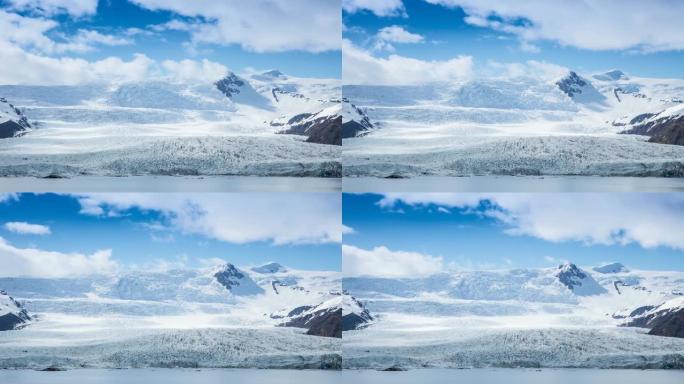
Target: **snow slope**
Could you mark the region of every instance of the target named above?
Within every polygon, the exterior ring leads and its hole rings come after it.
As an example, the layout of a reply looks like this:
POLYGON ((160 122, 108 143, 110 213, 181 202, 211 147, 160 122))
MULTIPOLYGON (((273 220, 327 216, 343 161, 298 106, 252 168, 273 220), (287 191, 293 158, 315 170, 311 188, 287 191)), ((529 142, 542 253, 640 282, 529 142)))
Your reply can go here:
POLYGON ((339 106, 340 92, 339 80, 288 77, 284 75, 275 76, 271 71, 262 74, 242 75, 229 74, 213 83, 190 83, 153 80, 136 83, 79 85, 75 86, 0 86, 0 96, 13 101, 34 124, 34 129, 21 137, 6 139, 0 149, 0 176, 70 176, 80 174, 119 176, 139 174, 176 174, 318 176, 337 176, 342 171, 337 165, 341 153, 339 147, 306 143, 306 136, 276 135, 279 130, 269 122, 303 113, 315 113, 339 106), (228 92, 230 82, 233 92, 228 92))
POLYGON ((684 80, 629 77, 618 70, 593 76, 571 73, 554 81, 525 77, 502 80, 474 80, 462 83, 436 84, 417 86, 343 86, 343 96, 366 113, 375 129, 362 137, 346 138, 344 142, 343 159, 346 176, 404 176, 433 175, 456 176, 485 175, 535 175, 684 176, 684 147, 647 142, 648 137, 619 134, 648 118, 680 109, 684 98, 684 80))
POLYGON ((408 368, 427 367, 551 367, 658 368, 684 368, 684 338, 648 336, 646 328, 627 328, 622 326, 634 309, 644 305, 660 305, 681 299, 684 287, 684 272, 648 271, 622 269, 601 273, 569 264, 557 268, 487 271, 459 271, 418 278, 391 279, 367 277, 345 278, 342 285, 366 306, 375 319, 371 325, 363 329, 345 332, 343 351, 345 367, 382 369, 395 366, 408 368))

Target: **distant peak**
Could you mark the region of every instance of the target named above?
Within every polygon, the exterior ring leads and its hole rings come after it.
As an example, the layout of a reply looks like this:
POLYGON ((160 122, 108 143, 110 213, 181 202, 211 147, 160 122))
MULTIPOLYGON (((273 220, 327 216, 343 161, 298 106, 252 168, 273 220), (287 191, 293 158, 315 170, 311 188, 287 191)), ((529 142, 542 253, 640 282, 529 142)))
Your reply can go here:
POLYGON ((285 76, 282 72, 276 69, 271 69, 273 70, 269 70, 262 73, 263 76, 276 77, 280 77, 285 76))
POLYGON ((629 78, 624 72, 618 69, 612 69, 612 70, 599 74, 592 76, 596 79, 604 81, 605 81, 628 80, 629 78))
POLYGON ((285 267, 280 264, 275 262, 271 262, 271 263, 264 264, 264 265, 252 268, 252 271, 259 273, 272 273, 288 271, 285 267))
POLYGON ((629 270, 622 264, 618 262, 615 262, 611 263, 596 267, 592 269, 597 272, 606 274, 608 273, 612 273, 629 272, 629 270))

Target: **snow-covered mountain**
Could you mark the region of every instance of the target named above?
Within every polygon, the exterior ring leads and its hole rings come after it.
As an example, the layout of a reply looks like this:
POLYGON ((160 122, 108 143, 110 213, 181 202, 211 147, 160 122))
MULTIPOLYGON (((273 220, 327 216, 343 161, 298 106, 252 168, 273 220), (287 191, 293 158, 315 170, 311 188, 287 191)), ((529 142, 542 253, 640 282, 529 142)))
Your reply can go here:
POLYGON ((602 287, 586 272, 582 270, 572 263, 565 263, 559 266, 555 274, 559 281, 576 295, 581 296, 599 295, 607 291, 602 287))
POLYGON ((368 133, 374 127, 370 120, 364 111, 348 101, 348 99, 344 98, 342 108, 342 138, 350 138, 363 136, 368 133))
POLYGON ((542 174, 573 175, 684 176, 684 148, 665 144, 681 144, 682 132, 681 106, 684 99, 684 80, 631 77, 617 69, 605 73, 581 74, 573 71, 551 80, 526 76, 503 79, 478 79, 456 83, 437 83, 407 86, 344 85, 343 97, 366 115, 375 128, 360 137, 345 136, 343 156, 347 176, 435 175, 460 176, 493 174, 512 175, 542 174))
POLYGON ((2 97, 0 97, 0 139, 2 139, 20 136, 26 133, 31 127, 31 126, 27 119, 19 109, 2 97))
POLYGON ((36 319, 0 339, 0 367, 42 368, 53 365, 60 367, 159 367, 164 366, 298 368, 335 368, 341 365, 340 341, 328 333, 333 317, 304 329, 280 326, 284 321, 271 316, 298 307, 331 308, 341 290, 340 272, 297 270, 274 263, 244 268, 227 264, 204 268, 186 268, 161 271, 129 270, 114 274, 50 279, 12 277, 0 279, 0 286, 13 294, 17 301, 0 294, 0 314, 4 314, 5 302, 13 305, 11 314, 34 314, 36 319), (17 305, 20 300, 26 310, 17 305))
POLYGON ((22 307, 22 305, 4 291, 0 289, 0 331, 5 331, 17 329, 25 325, 31 321, 31 317, 28 313, 27 310, 22 307))
POLYGON ((643 368, 683 367, 681 357, 684 350, 682 298, 684 293, 684 272, 634 270, 619 263, 583 268, 568 262, 555 268, 476 271, 452 271, 429 276, 406 278, 355 277, 343 279, 343 287, 363 304, 374 318, 368 326, 344 334, 345 348, 344 363, 346 367, 383 369, 393 366, 405 368, 418 367, 567 367, 643 368))
POLYGON ((629 272, 629 271, 623 264, 618 262, 614 262, 599 266, 593 268, 594 271, 601 273, 606 273, 606 274, 610 273, 615 274, 613 273, 629 272))
POLYGON ((0 150, 1 175, 47 175, 51 173, 66 176, 76 173, 114 175, 149 174, 267 174, 275 175, 332 176, 339 172, 339 147, 319 144, 333 144, 339 127, 332 123, 339 114, 341 91, 338 79, 292 78, 275 70, 261 73, 241 74, 230 73, 214 82, 194 82, 157 79, 139 82, 66 86, 40 86, 0 85, 0 96, 10 100, 35 127, 21 136, 6 141, 0 150), (298 115, 325 115, 327 124, 318 121, 317 127, 291 131, 292 135, 276 135, 289 128, 270 124, 275 121, 287 121, 298 115))

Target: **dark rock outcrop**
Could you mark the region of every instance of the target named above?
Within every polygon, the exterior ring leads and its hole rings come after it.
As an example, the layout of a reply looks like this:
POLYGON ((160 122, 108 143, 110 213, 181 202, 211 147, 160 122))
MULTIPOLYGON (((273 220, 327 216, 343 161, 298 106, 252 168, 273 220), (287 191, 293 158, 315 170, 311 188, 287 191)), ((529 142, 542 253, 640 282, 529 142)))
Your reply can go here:
POLYGON ((577 95, 582 93, 582 88, 586 87, 588 84, 583 78, 578 75, 574 71, 570 71, 568 75, 561 79, 556 82, 556 84, 559 88, 563 92, 570 97, 577 95))
POLYGON ((651 335, 684 338, 684 308, 675 311, 671 311, 654 321, 651 329, 648 333, 651 335))
POLYGON ((18 329, 27 324, 32 318, 19 302, 18 302, 4 291, 0 290, 0 314, 0 331, 5 331, 18 329))
POLYGON ((212 275, 216 278, 217 282, 233 293, 239 295, 250 295, 263 293, 263 289, 256 284, 250 277, 235 267, 234 265, 227 263, 219 268, 219 270, 212 275))
POLYGON ((25 134, 27 130, 31 128, 31 125, 23 114, 21 110, 16 107, 12 104, 8 102, 6 98, 0 98, 0 139, 7 138, 17 137, 25 134))
POLYGON ((663 336, 684 338, 684 309, 681 305, 672 307, 668 306, 665 303, 659 306, 648 305, 637 308, 630 313, 628 317, 629 320, 622 324, 622 326, 633 327, 650 328, 649 335, 663 336))
MULTIPOLYGON (((290 127, 277 133, 284 134, 291 134, 308 136, 306 141, 312 143, 334 145, 342 145, 341 127, 342 125, 342 117, 337 114, 330 115, 322 114, 321 112, 315 114, 305 113, 296 115, 289 119, 285 125, 290 127)), ((278 126, 278 123, 270 123, 274 126, 278 126)))
POLYGON ((349 102, 348 100, 344 99, 343 102, 343 113, 346 117, 342 125, 342 138, 348 138, 359 137, 365 135, 374 127, 364 110, 349 102))
POLYGON ((306 334, 317 336, 342 338, 342 330, 341 326, 342 320, 342 309, 333 307, 325 308, 319 310, 315 310, 316 307, 306 306, 302 306, 296 308, 289 312, 287 317, 291 319, 278 325, 280 326, 287 327, 307 328, 306 334))
POLYGON ((350 297, 352 303, 352 307, 357 311, 346 314, 342 317, 342 331, 348 331, 361 329, 369 325, 370 322, 374 320, 373 316, 370 313, 366 307, 358 300, 352 296, 348 296, 350 297))
POLYGON ((245 82, 233 73, 230 73, 225 77, 214 83, 217 89, 229 98, 235 95, 240 93, 240 88, 244 86, 245 82))
POLYGON ((637 125, 630 129, 621 133, 644 135, 650 137, 649 142, 664 144, 680 145, 684 145, 684 116, 677 116, 673 117, 666 117, 659 119, 654 119, 641 124, 637 125))

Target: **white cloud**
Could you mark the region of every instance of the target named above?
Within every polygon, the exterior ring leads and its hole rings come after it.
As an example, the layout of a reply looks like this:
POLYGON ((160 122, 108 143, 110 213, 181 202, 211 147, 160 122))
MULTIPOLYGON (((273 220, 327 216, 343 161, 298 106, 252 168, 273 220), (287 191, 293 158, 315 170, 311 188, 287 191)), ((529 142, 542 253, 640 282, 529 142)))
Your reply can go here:
POLYGON ((393 251, 383 246, 376 247, 370 250, 366 250, 349 245, 342 245, 342 268, 344 276, 352 277, 355 276, 373 276, 390 278, 413 277, 417 277, 430 275, 438 273, 443 270, 443 261, 441 257, 436 257, 414 252, 393 251))
POLYGON ((384 50, 393 51, 394 49, 392 43, 420 43, 424 41, 424 37, 422 35, 409 32, 401 26, 394 25, 392 26, 385 27, 379 30, 375 37, 376 42, 375 47, 376 50, 384 50))
POLYGON ((25 51, 21 48, 4 43, 0 40, 0 49, 3 53, 3 69, 0 73, 0 84, 72 85, 103 81, 139 81, 148 78, 153 67, 153 60, 142 54, 136 54, 133 59, 126 61, 116 57, 110 57, 97 61, 89 61, 82 59, 65 57, 55 58, 39 55, 25 51))
MULTIPOLYGON (((323 0, 290 0, 286 1, 264 0, 230 0, 224 1, 202 0, 189 1, 185 0, 130 0, 140 6, 153 10, 170 10, 186 17, 201 18, 205 21, 186 26, 193 43, 208 43, 224 45, 238 44, 248 50, 258 52, 279 52, 293 50, 319 52, 340 49, 341 22, 340 1, 323 0)), ((174 25, 181 28, 182 21, 174 25)))
POLYGON ((401 16, 406 17, 406 12, 402 0, 342 0, 342 6, 343 10, 350 13, 354 13, 362 11, 369 11, 380 17, 392 17, 401 16))
POLYGON ((2 260, 2 267, 0 275, 7 277, 25 276, 50 278, 67 277, 95 274, 108 274, 114 272, 118 267, 117 263, 111 260, 111 250, 101 250, 89 255, 77 253, 65 253, 41 250, 34 248, 17 248, 10 244, 4 239, 0 237, 0 260, 2 260))
POLYGON ((679 50, 684 49, 684 36, 681 32, 680 20, 684 10, 684 2, 665 0, 644 1, 640 0, 606 1, 584 0, 563 0, 555 1, 539 0, 517 1, 493 0, 424 0, 430 3, 453 7, 462 7, 468 16, 464 19, 468 23, 482 27, 487 27, 516 35, 524 41, 550 40, 564 45, 593 50, 613 50, 640 49, 644 51, 679 50))
POLYGON ((185 59, 185 60, 178 61, 166 60, 162 62, 162 66, 166 71, 167 75, 171 76, 172 78, 184 81, 191 80, 196 81, 211 82, 216 80, 225 76, 228 71, 227 66, 204 59, 201 61, 197 61, 185 59))
POLYGON ((79 196, 83 214, 103 216, 119 214, 134 207, 145 210, 161 211, 165 218, 165 225, 183 233, 196 234, 226 242, 239 243, 266 241, 277 244, 341 242, 342 233, 340 197, 332 194, 291 194, 287 193, 271 194, 193 194, 96 194, 79 196))
POLYGON ((542 79, 549 81, 554 80, 566 75, 570 69, 566 67, 543 61, 529 60, 523 63, 502 63, 494 61, 488 61, 486 67, 482 69, 483 76, 490 78, 505 78, 507 79, 521 77, 532 77, 542 79))
POLYGON ((34 13, 43 14, 50 16, 65 13, 71 16, 76 17, 91 15, 95 14, 97 9, 98 0, 7 0, 11 9, 25 11, 30 11, 34 13))
POLYGON ((342 234, 344 235, 351 234, 355 234, 356 232, 354 229, 348 226, 344 225, 342 225, 342 234))
POLYGON ((485 195, 462 193, 464 194, 389 194, 380 201, 381 206, 390 207, 400 201, 412 205, 436 204, 441 206, 476 209, 482 200, 491 200, 497 207, 477 211, 501 222, 507 226, 506 233, 513 235, 527 235, 554 242, 578 241, 590 244, 603 244, 607 245, 636 243, 645 248, 662 246, 678 249, 684 249, 684 236, 680 236, 684 224, 684 197, 677 194, 603 194, 597 193, 579 194, 495 194, 485 195))
POLYGON ((15 233, 22 234, 45 235, 52 234, 49 226, 28 223, 26 222, 7 222, 4 226, 7 230, 15 233))
POLYGON ((19 196, 15 193, 0 193, 0 203, 4 203, 9 201, 18 200, 19 196))
POLYGON ((444 61, 426 61, 392 54, 386 58, 375 57, 371 53, 356 46, 349 40, 343 39, 343 77, 345 84, 399 85, 409 85, 424 84, 434 82, 461 81, 472 77, 473 58, 469 56, 460 56, 444 61))

